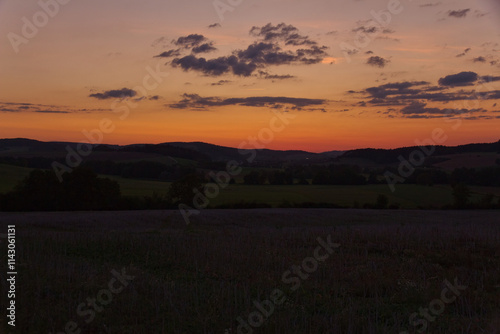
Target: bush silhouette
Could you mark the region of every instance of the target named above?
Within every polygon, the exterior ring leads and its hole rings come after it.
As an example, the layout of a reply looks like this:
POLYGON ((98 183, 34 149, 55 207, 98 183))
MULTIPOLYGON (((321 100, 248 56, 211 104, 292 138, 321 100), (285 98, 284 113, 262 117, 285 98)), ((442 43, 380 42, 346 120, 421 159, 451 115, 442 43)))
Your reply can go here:
POLYGON ((4 195, 2 199, 1 208, 5 211, 48 211, 71 210, 94 210, 115 209, 120 199, 120 189, 118 183, 109 179, 100 178, 91 170, 84 167, 79 167, 74 169, 72 173, 65 174, 62 182, 59 182, 53 171, 34 170, 16 186, 14 190, 4 195))

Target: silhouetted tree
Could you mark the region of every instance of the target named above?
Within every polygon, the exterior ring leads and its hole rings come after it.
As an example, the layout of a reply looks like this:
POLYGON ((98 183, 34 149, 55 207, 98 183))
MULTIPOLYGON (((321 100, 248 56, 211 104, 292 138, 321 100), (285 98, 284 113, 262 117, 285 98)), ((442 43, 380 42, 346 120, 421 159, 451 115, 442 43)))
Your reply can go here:
POLYGON ((452 196, 453 194, 454 203, 453 203, 455 208, 460 209, 466 208, 467 205, 469 200, 470 193, 470 189, 464 184, 461 183, 454 186, 452 196))
POLYGON ((182 203, 187 204, 192 202, 195 195, 194 188, 202 193, 203 185, 203 180, 197 173, 193 173, 185 176, 179 180, 175 181, 172 183, 167 195, 170 200, 174 203, 182 203))
POLYGON ((2 210, 17 211, 44 211, 67 210, 95 210, 112 209, 116 207, 120 199, 120 189, 118 183, 109 179, 104 178, 100 178, 90 169, 83 167, 77 167, 70 173, 66 173, 63 177, 63 181, 59 182, 55 174, 52 170, 48 171, 36 170, 32 171, 29 175, 18 184, 13 191, 5 195, 2 202, 2 210))
POLYGON ((375 206, 377 209, 386 209, 388 208, 389 200, 387 196, 383 194, 379 194, 377 197, 376 201, 375 206))
POLYGON ((259 172, 254 170, 255 171, 252 171, 248 174, 244 176, 244 183, 250 185, 254 185, 265 184, 267 180, 267 177, 264 172, 260 173, 259 172))

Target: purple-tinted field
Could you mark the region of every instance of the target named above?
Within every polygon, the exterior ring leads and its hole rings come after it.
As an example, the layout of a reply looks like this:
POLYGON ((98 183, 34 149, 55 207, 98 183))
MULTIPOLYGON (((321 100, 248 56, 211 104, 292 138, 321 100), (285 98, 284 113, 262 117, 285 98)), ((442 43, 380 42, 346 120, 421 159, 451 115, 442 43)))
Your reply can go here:
MULTIPOLYGON (((238 316, 249 322, 248 315, 257 310, 254 302, 263 303, 277 287, 285 293, 286 301, 276 306, 261 326, 250 327, 254 333, 398 333, 405 330, 415 334, 424 324, 410 323, 410 316, 439 299, 447 280, 466 286, 439 314, 426 321, 427 333, 497 333, 500 326, 500 220, 496 211, 395 211, 300 209, 260 209, 256 210, 208 210, 192 217, 192 224, 186 225, 177 211, 44 213, 0 214, 0 227, 5 234, 6 224, 15 224, 17 230, 18 282, 18 333, 37 333, 60 332, 69 321, 75 321, 84 333, 238 333, 238 316), (79 305, 106 288, 114 270, 123 269, 135 278, 108 305, 98 304, 102 308, 91 321, 77 312, 79 305), (314 254, 320 237, 325 241, 329 235, 340 246, 303 279, 296 290, 291 289, 294 284, 285 281, 283 275, 294 265, 299 265, 314 254)), ((2 259, 2 274, 6 272, 2 259)))

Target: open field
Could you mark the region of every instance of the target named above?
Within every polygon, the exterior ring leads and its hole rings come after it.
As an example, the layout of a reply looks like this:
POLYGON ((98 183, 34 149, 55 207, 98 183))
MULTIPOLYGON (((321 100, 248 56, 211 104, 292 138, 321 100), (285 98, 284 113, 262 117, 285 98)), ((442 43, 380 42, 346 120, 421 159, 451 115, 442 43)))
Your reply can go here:
MULTIPOLYGON (((409 211, 309 209, 260 209, 256 210, 208 210, 191 217, 192 224, 186 225, 177 211, 39 213, 0 213, 0 233, 6 233, 7 224, 16 224, 17 270, 17 333, 61 333, 70 320, 85 333, 302 333, 399 333, 404 330, 413 333, 427 325, 426 333, 497 333, 500 328, 500 222, 496 211, 409 211), (327 242, 329 236, 340 247, 320 247, 322 259, 315 269, 311 261, 321 243, 317 239, 327 242), (115 275, 120 272, 126 285, 117 293, 107 291, 115 275), (410 315, 428 307, 437 312, 426 316, 419 315, 410 323, 410 315), (238 330, 238 317, 257 326, 238 330), (253 311, 267 313, 261 325, 256 313, 253 322, 248 317, 253 311), (305 268, 297 272, 286 272, 294 265, 305 268), (447 289, 447 281, 460 288, 447 289), (276 288, 283 293, 276 298, 276 288)), ((6 273, 6 246, 2 242, 1 273, 6 273)))

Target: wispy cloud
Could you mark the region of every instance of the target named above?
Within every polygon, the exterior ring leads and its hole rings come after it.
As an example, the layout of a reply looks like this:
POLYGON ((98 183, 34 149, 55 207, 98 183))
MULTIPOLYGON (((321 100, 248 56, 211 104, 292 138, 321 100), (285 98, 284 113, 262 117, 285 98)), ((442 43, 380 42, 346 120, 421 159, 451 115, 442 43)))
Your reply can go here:
POLYGON ((461 10, 452 10, 448 11, 448 16, 456 18, 465 18, 468 12, 470 12, 470 9, 463 9, 461 10))
POLYGON ((53 114, 63 114, 80 113, 103 112, 111 111, 111 109, 91 108, 73 108, 65 106, 52 105, 40 104, 27 103, 7 102, 0 102, 0 112, 19 113, 24 113, 28 112, 32 113, 53 114))
POLYGON ((168 105, 168 107, 178 109, 194 109, 205 110, 209 107, 227 106, 234 105, 253 107, 274 107, 278 105, 291 105, 298 109, 309 106, 318 106, 326 104, 326 100, 322 99, 297 98, 289 97, 280 97, 260 96, 254 97, 232 98, 210 97, 202 97, 197 94, 190 94, 184 93, 180 101, 168 105))
POLYGON ((91 94, 88 96, 91 97, 102 100, 114 98, 122 98, 133 97, 137 95, 137 92, 131 89, 125 88, 121 88, 123 89, 111 90, 105 91, 101 93, 97 93, 91 94))
POLYGON ((386 66, 390 61, 381 57, 377 56, 373 56, 369 57, 366 63, 367 64, 373 66, 382 68, 386 66))

